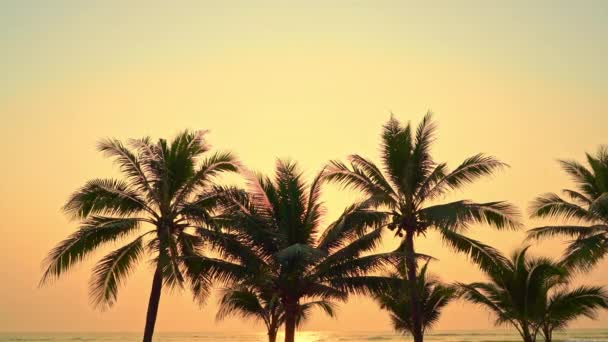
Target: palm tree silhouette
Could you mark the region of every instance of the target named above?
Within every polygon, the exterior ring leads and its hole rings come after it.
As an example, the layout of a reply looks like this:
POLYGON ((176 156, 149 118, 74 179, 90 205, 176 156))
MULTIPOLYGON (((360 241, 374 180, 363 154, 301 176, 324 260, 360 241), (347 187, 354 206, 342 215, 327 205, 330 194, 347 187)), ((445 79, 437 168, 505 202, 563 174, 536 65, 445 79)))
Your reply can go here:
POLYGON ((326 173, 326 179, 360 190, 367 195, 366 205, 375 207, 385 219, 389 229, 395 230, 397 236, 404 237, 404 248, 411 296, 413 333, 414 342, 423 342, 422 313, 417 285, 416 255, 414 241, 416 236, 423 235, 432 229, 440 233, 444 242, 455 250, 467 254, 484 267, 491 264, 490 256, 497 252, 494 249, 461 234, 470 224, 477 223, 487 224, 499 229, 520 227, 517 210, 506 202, 477 203, 467 200, 463 200, 442 204, 431 204, 453 190, 459 189, 483 176, 490 175, 506 165, 493 157, 477 154, 467 159, 455 169, 450 171, 445 163, 435 163, 430 152, 436 127, 432 120, 432 115, 428 113, 413 133, 409 122, 404 128, 394 116, 383 126, 381 152, 384 172, 370 160, 356 154, 349 156, 350 166, 336 160, 332 162, 326 173))
POLYGON ((320 198, 322 174, 317 175, 310 185, 305 182, 295 163, 279 160, 273 179, 260 175, 250 175, 248 191, 224 191, 222 212, 214 217, 215 229, 198 228, 199 235, 213 242, 212 246, 220 252, 224 260, 232 263, 232 268, 225 267, 217 271, 218 278, 230 283, 243 283, 249 289, 270 289, 270 294, 257 297, 266 301, 276 295, 280 301, 280 311, 284 311, 285 342, 293 342, 297 323, 309 306, 306 302, 318 303, 327 313, 334 313, 331 304, 327 305, 328 301, 345 300, 350 293, 370 294, 372 290, 379 290, 386 286, 386 277, 367 275, 379 269, 395 258, 393 253, 362 255, 371 251, 380 243, 382 230, 378 228, 383 216, 358 204, 348 207, 338 219, 322 230, 321 221, 324 211, 320 198))
MULTIPOLYGON (((272 288, 266 289, 261 289, 243 284, 235 284, 234 287, 225 289, 220 301, 220 307, 216 318, 220 320, 230 315, 239 315, 245 318, 251 318, 262 321, 266 327, 269 342, 275 342, 279 328, 285 323, 285 311, 281 301, 278 295, 272 288)), ((305 321, 309 316, 313 308, 318 307, 331 317, 335 316, 335 303, 327 300, 318 300, 305 303, 300 303, 298 307, 296 322, 298 326, 305 321)))
POLYGON ((566 262, 588 270, 608 254, 608 146, 601 146, 596 155, 586 154, 589 168, 573 160, 559 160, 563 170, 570 175, 577 186, 577 190, 564 189, 563 192, 571 201, 565 200, 555 193, 549 193, 538 197, 531 205, 531 217, 536 218, 559 218, 567 220, 575 220, 577 224, 573 225, 555 225, 539 227, 529 230, 528 239, 539 239, 557 236, 575 237, 566 250, 565 257, 566 262))
POLYGON ((534 258, 527 255, 528 247, 515 251, 509 260, 501 255, 496 257, 495 267, 484 269, 490 281, 467 284, 460 284, 464 298, 470 302, 484 306, 496 315, 495 325, 511 325, 518 331, 524 342, 535 342, 539 332, 543 333, 546 341, 552 341, 552 334, 555 329, 561 329, 566 327, 568 323, 582 316, 593 317, 597 310, 608 307, 608 298, 603 288, 597 287, 581 286, 572 290, 566 289, 570 279, 570 273, 564 265, 546 258, 534 258))
POLYGON ((566 328, 568 324, 581 317, 585 317, 595 319, 598 310, 608 308, 608 295, 603 287, 593 286, 580 286, 574 289, 570 290, 562 286, 554 290, 553 288, 546 301, 545 316, 541 324, 541 330, 546 342, 551 342, 553 339, 553 332, 556 330, 562 330, 566 328))
MULTIPOLYGON (((169 142, 161 138, 155 143, 148 138, 129 140, 127 145, 116 139, 102 140, 98 146, 99 151, 114 159, 125 179, 94 179, 72 194, 63 208, 67 214, 82 221, 80 228, 52 249, 45 261, 46 269, 41 280, 41 285, 59 277, 100 247, 111 242, 122 241, 136 233, 135 238, 104 257, 96 264, 89 285, 92 302, 98 307, 110 307, 116 302, 119 287, 144 257, 151 257, 155 268, 148 307, 143 341, 148 342, 152 340, 160 299, 162 287, 181 287, 187 280, 184 275, 189 265, 182 256, 199 252, 203 242, 199 236, 192 234, 192 227, 208 221, 218 194, 213 184, 215 177, 224 172, 238 171, 233 155, 226 153, 216 153, 204 159, 199 160, 209 149, 204 139, 204 132, 191 132, 185 131, 169 142)), ((208 289, 199 286, 195 297, 200 298, 208 289)))
MULTIPOLYGON (((395 330, 404 333, 412 333, 414 329, 412 318, 412 307, 411 302, 412 298, 407 279, 406 267, 402 264, 397 266, 397 271, 390 275, 391 280, 391 286, 387 289, 378 293, 373 296, 375 300, 379 303, 381 308, 389 312, 395 330)), ((424 332, 431 328, 439 319, 442 309, 451 302, 458 298, 458 292, 455 286, 443 284, 434 276, 427 273, 428 265, 428 261, 419 271, 417 277, 417 292, 420 298, 421 318, 422 328, 424 332)))

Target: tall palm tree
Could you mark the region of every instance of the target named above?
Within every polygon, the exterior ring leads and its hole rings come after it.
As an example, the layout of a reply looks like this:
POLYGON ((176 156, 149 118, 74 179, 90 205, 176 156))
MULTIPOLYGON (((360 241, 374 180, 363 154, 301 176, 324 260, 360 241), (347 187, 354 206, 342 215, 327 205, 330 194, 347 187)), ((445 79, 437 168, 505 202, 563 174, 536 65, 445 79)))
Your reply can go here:
MULTIPOLYGON (((244 284, 240 284, 232 288, 225 289, 220 301, 220 307, 217 315, 217 319, 223 319, 230 315, 239 315, 245 318, 251 318, 262 321, 266 327, 269 342, 275 342, 279 328, 285 323, 285 310, 277 293, 271 289, 258 289, 244 284)), ((325 300, 319 300, 298 304, 296 324, 299 325, 305 321, 309 316, 311 310, 316 307, 320 308, 332 318, 335 314, 335 303, 325 300)))
POLYGON ((602 287, 581 286, 570 290, 566 287, 571 279, 569 270, 562 264, 546 258, 536 258, 527 256, 528 246, 514 252, 509 260, 503 257, 496 258, 496 267, 486 269, 489 282, 477 282, 469 284, 460 284, 464 298, 470 302, 484 306, 496 315, 496 325, 510 325, 516 328, 524 342, 535 342, 539 332, 543 334, 546 342, 552 341, 553 330, 563 329, 572 321, 582 316, 593 318, 598 310, 608 306, 606 293, 602 287))
MULTIPOLYGON (((396 272, 392 273, 390 277, 393 281, 388 289, 374 295, 374 299, 379 303, 381 308, 389 312, 395 330, 404 333, 412 333, 413 330, 411 296, 407 280, 407 273, 403 265, 399 265, 396 272)), ((431 328, 439 319, 442 309, 451 302, 458 298, 458 294, 457 287, 444 284, 435 277, 427 273, 428 261, 419 271, 417 278, 417 288, 420 299, 420 305, 422 313, 421 319, 424 332, 431 328)))
MULTIPOLYGON (((250 175, 248 192, 225 191, 223 212, 214 217, 215 229, 198 228, 199 235, 213 242, 211 246, 220 252, 224 263, 231 262, 233 268, 224 267, 212 272, 229 283, 243 282, 249 287, 269 289, 279 298, 284 314, 285 342, 293 342, 298 318, 305 302, 345 300, 350 293, 370 293, 387 285, 384 277, 367 275, 393 260, 393 253, 365 255, 371 251, 380 243, 382 230, 377 228, 384 215, 364 208, 357 204, 348 207, 339 218, 324 229, 321 223, 324 211, 320 198, 321 192, 321 174, 308 185, 294 163, 278 161, 274 178, 258 175, 250 175), (220 232, 218 226, 225 230, 220 232)), ((213 265, 208 259, 202 265, 213 265)))
POLYGON ((423 342, 422 313, 417 286, 416 256, 414 240, 418 236, 424 236, 430 229, 440 233, 444 242, 457 251, 467 254, 483 267, 491 265, 490 256, 496 253, 495 249, 460 234, 473 223, 487 224, 499 229, 519 227, 517 210, 506 202, 477 203, 469 200, 462 200, 436 205, 436 201, 442 198, 452 190, 456 190, 484 176, 489 176, 499 169, 503 168, 505 164, 492 157, 478 154, 468 158, 454 170, 450 171, 445 163, 436 163, 432 158, 430 148, 433 142, 436 128, 430 113, 425 116, 414 133, 409 122, 404 128, 394 116, 383 126, 381 152, 383 171, 371 161, 357 154, 349 156, 350 166, 336 160, 332 162, 326 173, 326 179, 363 191, 367 197, 366 205, 374 206, 387 220, 388 228, 394 230, 397 236, 403 237, 410 291, 412 298, 412 332, 415 342, 423 342))
POLYGON ((562 193, 570 199, 565 199, 554 193, 549 193, 538 197, 531 205, 531 216, 537 218, 558 218, 575 221, 575 225, 562 224, 540 227, 532 229, 528 232, 528 239, 540 239, 555 236, 563 236, 575 238, 566 249, 565 260, 569 263, 587 269, 593 266, 608 254, 608 146, 601 146, 595 155, 586 154, 588 167, 576 161, 570 160, 560 160, 561 167, 573 180, 576 184, 576 190, 564 189, 562 193))
MULTIPOLYGON (((93 179, 71 195, 63 209, 74 218, 82 221, 80 228, 52 249, 45 261, 46 266, 41 285, 61 276, 97 249, 112 242, 122 241, 131 236, 135 237, 104 257, 95 265, 89 285, 92 302, 98 307, 110 307, 116 302, 119 287, 144 257, 150 258, 155 267, 148 307, 143 342, 152 340, 160 299, 162 286, 179 287, 186 281, 184 274, 189 265, 184 261, 183 256, 198 251, 203 243, 199 236, 192 234, 192 227, 208 221, 218 193, 213 185, 214 178, 224 172, 232 172, 238 169, 232 154, 226 153, 217 153, 201 159, 209 149, 204 139, 204 132, 191 132, 185 131, 169 142, 161 138, 155 143, 148 138, 129 140, 126 145, 115 139, 105 139, 98 144, 99 151, 114 159, 125 179, 93 179)), ((207 289, 199 286, 197 295, 199 299, 207 289)))

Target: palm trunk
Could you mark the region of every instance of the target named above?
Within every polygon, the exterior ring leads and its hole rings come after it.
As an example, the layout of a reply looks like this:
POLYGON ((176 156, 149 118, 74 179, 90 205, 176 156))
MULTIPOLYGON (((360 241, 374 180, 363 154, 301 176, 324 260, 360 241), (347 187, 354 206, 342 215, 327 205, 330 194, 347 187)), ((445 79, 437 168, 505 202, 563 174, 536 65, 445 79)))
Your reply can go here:
POLYGON ((528 324, 529 323, 523 322, 525 323, 521 324, 523 333, 522 335, 524 342, 535 342, 537 336, 530 333, 530 328, 528 324))
POLYGON ((284 305, 285 305, 285 342, 295 342, 296 315, 297 307, 296 302, 291 300, 287 300, 284 305))
POLYGON ((536 339, 528 332, 525 332, 523 337, 524 341, 525 342, 535 342, 536 339))
POLYGON ((276 342, 277 333, 277 329, 273 329, 268 331, 268 341, 271 342, 276 342))
POLYGON ((552 342, 552 330, 549 328, 545 326, 544 328, 543 326, 543 334, 545 341, 546 342, 552 342))
POLYGON ((162 273, 159 265, 158 264, 153 277, 152 287, 150 295, 147 313, 145 329, 144 333, 143 342, 151 342, 153 335, 157 316, 161 293, 162 285, 162 273))
POLYGON ((415 342, 423 342, 423 336, 420 301, 417 285, 417 265, 416 256, 414 248, 414 231, 409 229, 406 231, 405 242, 405 260, 407 268, 407 273, 409 289, 411 297, 412 309, 412 317, 413 329, 412 334, 415 342))

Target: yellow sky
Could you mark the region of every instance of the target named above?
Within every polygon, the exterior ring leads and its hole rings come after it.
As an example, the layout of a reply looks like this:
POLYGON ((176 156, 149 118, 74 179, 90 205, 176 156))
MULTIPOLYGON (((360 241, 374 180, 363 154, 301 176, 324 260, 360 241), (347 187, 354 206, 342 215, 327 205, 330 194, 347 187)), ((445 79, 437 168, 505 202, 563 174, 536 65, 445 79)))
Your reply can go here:
MULTIPOLYGON (((511 165, 510 169, 455 195, 478 200, 509 200, 524 209, 535 195, 571 185, 555 164, 555 158, 579 158, 608 140, 608 67, 604 59, 608 53, 608 3, 587 1, 577 5, 557 2, 514 3, 501 8, 473 2, 440 4, 425 9, 400 1, 332 1, 274 2, 268 1, 186 2, 170 5, 143 1, 124 8, 118 1, 83 2, 59 1, 3 1, 0 5, 0 142, 4 155, 0 170, 0 232, 5 240, 0 251, 0 331, 141 331, 151 282, 151 270, 144 264, 122 289, 117 306, 104 313, 94 311, 88 303, 86 284, 94 258, 52 286, 39 289, 40 263, 47 251, 77 227, 63 216, 59 209, 69 194, 88 179, 116 175, 116 169, 95 150, 95 143, 102 137, 169 137, 184 129, 210 129, 209 140, 218 149, 234 151, 248 167, 269 173, 277 157, 295 159, 310 176, 328 161, 356 152, 378 161, 379 129, 392 110, 400 120, 417 122, 428 109, 434 110, 441 129, 434 150, 436 158, 453 166, 476 152, 492 153, 511 165)), ((187 293, 163 294, 157 326, 160 331, 253 330, 261 327, 235 319, 216 324, 214 299, 201 309, 193 305, 187 293)), ((354 298, 341 308, 337 321, 316 314, 304 329, 345 330, 390 330, 388 317, 366 298, 354 298)), ((481 276, 462 256, 454 256, 432 235, 417 248, 441 259, 431 268, 446 281, 474 281, 481 276)), ((491 327, 490 314, 460 302, 445 310, 439 329, 470 329, 491 327)), ((470 234, 507 252, 521 244, 522 233, 496 233, 478 227, 470 234)), ((325 195, 331 219, 351 200, 353 195, 329 186, 325 195)), ((585 277, 585 282, 608 285, 607 261, 585 277)), ((557 255, 562 245, 546 243, 534 249, 538 254, 557 255)), ((581 327, 606 327, 608 314, 603 313, 599 322, 579 321, 581 327)), ((388 235, 385 249, 396 242, 388 235)))

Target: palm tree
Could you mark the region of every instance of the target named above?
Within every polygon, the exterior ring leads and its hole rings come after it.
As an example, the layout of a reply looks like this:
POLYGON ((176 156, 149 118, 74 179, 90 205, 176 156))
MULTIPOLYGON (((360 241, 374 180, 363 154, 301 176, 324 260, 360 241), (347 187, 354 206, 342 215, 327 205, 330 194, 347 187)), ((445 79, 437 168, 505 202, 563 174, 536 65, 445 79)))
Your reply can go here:
MULTIPOLYGON (((262 321, 266 327, 269 342, 275 342, 279 328, 282 326, 285 320, 285 310, 278 295, 271 289, 255 289, 244 284, 240 284, 232 288, 225 289, 220 301, 220 307, 216 318, 220 320, 230 315, 239 315, 244 318, 251 318, 262 321)), ((335 303, 325 300, 320 300, 299 304, 297 312, 297 325, 303 323, 309 316, 311 310, 316 307, 320 308, 332 318, 335 314, 335 303)))
MULTIPOLYGON (((305 302, 344 301, 350 293, 370 293, 386 286, 385 277, 367 275, 391 261, 394 255, 390 253, 363 255, 373 250, 380 243, 382 230, 376 227, 383 219, 383 215, 355 204, 347 208, 341 216, 323 231, 321 223, 324 211, 320 198, 321 173, 309 184, 305 182, 295 163, 279 161, 273 179, 260 175, 249 175, 249 188, 247 192, 237 191, 225 191, 223 211, 214 218, 215 229, 198 228, 199 235, 213 242, 211 246, 219 251, 224 263, 230 262, 233 268, 225 267, 210 272, 229 283, 243 283, 251 289, 271 289, 271 294, 258 297, 266 301, 276 295, 279 299, 285 325, 285 342, 294 342, 296 326, 305 302)), ((202 265, 213 265, 207 259, 202 265)))
POLYGON ((573 321, 581 317, 595 318, 598 310, 608 308, 608 295, 603 287, 591 286, 581 286, 574 289, 560 288, 551 291, 546 302, 545 317, 541 325, 541 330, 546 342, 552 341, 554 331, 564 329, 573 321))
POLYGON ((532 258, 527 256, 528 247, 515 251, 509 260, 501 256, 497 260, 495 268, 488 268, 485 272, 489 278, 489 282, 477 282, 469 284, 460 284, 463 292, 463 297, 470 302, 484 306, 496 315, 495 325, 512 325, 520 334, 524 342, 534 342, 541 327, 547 304, 547 294, 550 288, 558 285, 564 281, 567 275, 565 271, 556 263, 546 258, 532 258))
POLYGON ((367 198, 366 205, 372 206, 387 219, 388 228, 394 230, 396 235, 404 238, 409 287, 412 298, 412 332, 415 342, 423 342, 422 311, 417 286, 417 277, 414 239, 418 236, 425 236, 430 229, 440 233, 444 242, 457 251, 465 253, 484 267, 491 264, 490 256, 496 253, 494 249, 461 234, 466 228, 475 223, 488 224, 499 229, 519 227, 517 210, 506 202, 477 203, 466 199, 442 204, 435 204, 437 200, 442 198, 452 190, 459 189, 483 176, 488 176, 506 165, 493 157, 477 154, 467 159, 455 169, 450 171, 445 163, 435 163, 430 152, 436 128, 430 113, 425 116, 414 133, 409 123, 404 127, 393 116, 383 127, 381 151, 384 172, 370 160, 356 154, 349 157, 350 166, 334 160, 325 174, 327 179, 364 192, 367 198))
MULTIPOLYGON (((45 261, 46 268, 40 284, 44 284, 62 275, 97 249, 111 242, 122 241, 136 233, 135 238, 103 257, 95 266, 90 282, 90 295, 94 305, 103 308, 112 306, 116 301, 119 287, 144 257, 149 257, 155 266, 146 319, 143 341, 151 341, 157 316, 162 287, 181 287, 186 280, 183 274, 189 266, 182 256, 199 251, 203 241, 191 232, 191 227, 208 221, 217 196, 213 183, 215 177, 224 172, 238 170, 233 155, 226 153, 216 153, 201 160, 202 155, 209 150, 204 138, 204 132, 191 132, 185 131, 169 142, 161 138, 155 144, 148 138, 129 140, 127 146, 117 139, 105 139, 98 144, 99 151, 114 159, 125 179, 93 179, 71 195, 63 209, 74 218, 82 221, 80 228, 52 249, 45 261)), ((199 299, 208 288, 198 286, 196 295, 199 299)))
POLYGON ((588 168, 576 161, 570 160, 560 160, 561 168, 576 182, 576 190, 564 189, 563 193, 571 200, 566 200, 554 193, 549 193, 538 197, 531 205, 532 218, 559 218, 567 220, 575 220, 577 224, 571 225, 557 225, 545 226, 532 229, 528 232, 528 239, 540 239, 555 236, 575 237, 566 250, 565 257, 566 262, 587 269, 593 266, 608 254, 608 146, 601 146, 596 155, 586 154, 588 168))
MULTIPOLYGON (((392 273, 390 277, 393 281, 388 289, 374 295, 375 300, 379 303, 381 308, 389 312, 395 330, 404 333, 412 333, 413 330, 411 296, 407 280, 407 273, 403 265, 399 265, 396 272, 392 273)), ((423 333, 437 322, 440 316, 442 309, 454 300, 458 298, 458 292, 455 286, 447 285, 442 283, 435 277, 427 273, 428 261, 419 271, 417 278, 417 292, 420 297, 420 305, 422 313, 421 318, 423 329, 423 333)))
POLYGON ((517 329, 524 342, 531 342, 536 341, 537 335, 541 331, 547 342, 551 342, 554 329, 564 329, 568 323, 582 316, 593 318, 598 309, 608 307, 606 292, 600 287, 581 286, 571 290, 567 288, 570 278, 570 272, 564 265, 546 258, 536 258, 527 256, 528 246, 514 252, 509 260, 501 256, 496 259, 496 267, 485 270, 490 282, 477 282, 469 284, 460 284, 464 298, 470 302, 484 306, 496 315, 496 325, 511 325, 517 329))

